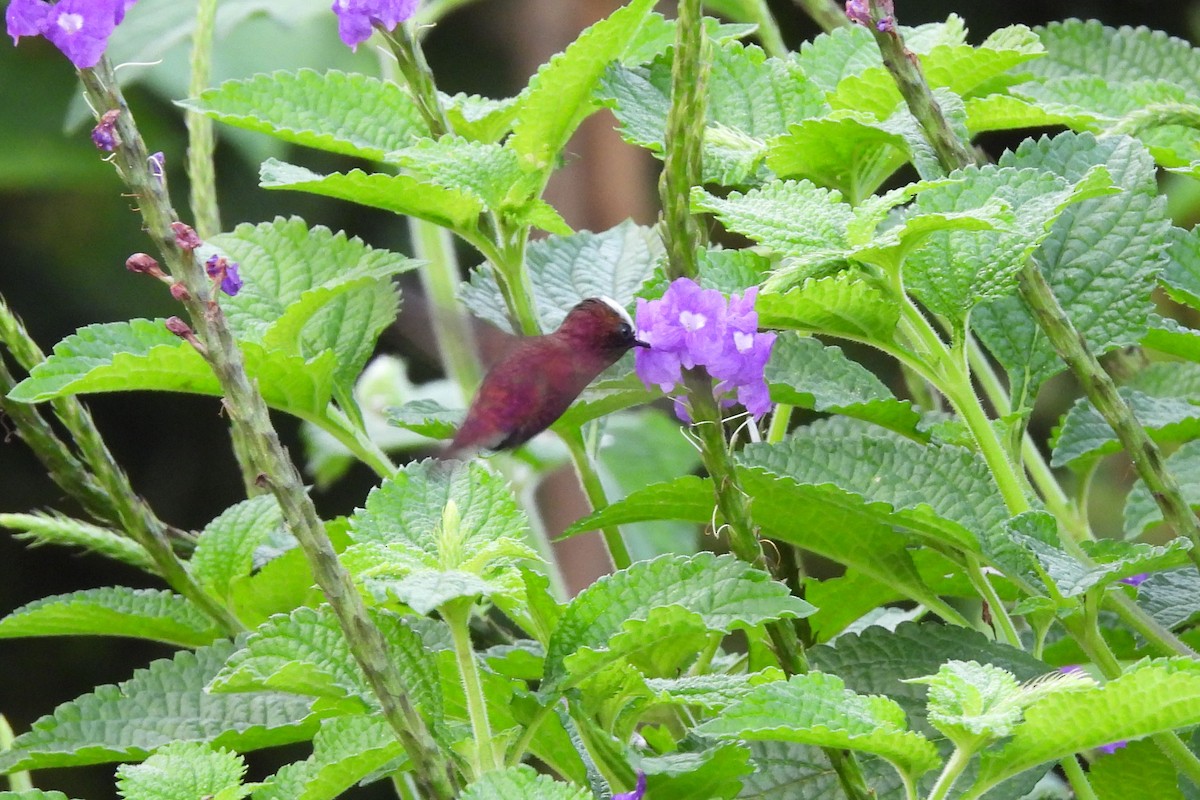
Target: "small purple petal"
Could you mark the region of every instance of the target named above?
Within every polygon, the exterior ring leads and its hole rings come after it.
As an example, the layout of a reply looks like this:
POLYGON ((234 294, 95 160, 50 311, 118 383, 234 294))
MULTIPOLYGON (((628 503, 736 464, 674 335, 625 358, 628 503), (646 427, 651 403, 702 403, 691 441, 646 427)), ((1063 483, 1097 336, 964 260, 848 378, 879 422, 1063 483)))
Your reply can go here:
POLYGON ((668 351, 649 348, 637 348, 635 355, 635 370, 641 380, 648 388, 657 385, 665 392, 669 392, 682 381, 682 370, 680 358, 678 354, 668 351))
POLYGON ((148 161, 151 173, 160 183, 163 181, 165 172, 165 154, 161 151, 152 154, 148 157, 148 161))
POLYGON ((370 37, 375 25, 379 25, 390 31, 414 14, 419 0, 334 0, 332 10, 337 15, 339 36, 345 44, 353 49, 370 37))
POLYGON ((1119 580, 1120 583, 1137 588, 1150 577, 1150 573, 1139 573, 1119 580))
POLYGON ((12 0, 6 10, 6 18, 7 32, 12 38, 15 46, 21 36, 37 36, 42 34, 45 23, 51 11, 51 6, 42 0, 12 0))
POLYGON ((221 288, 224 293, 230 296, 236 296, 243 286, 243 281, 240 276, 239 269, 239 265, 235 262, 228 262, 224 275, 221 281, 221 288))
POLYGON ((1117 741, 1103 745, 1097 748, 1099 751, 1107 754, 1112 754, 1128 745, 1128 740, 1119 740, 1117 741))
POLYGON ((635 790, 631 792, 627 792, 613 795, 612 800, 642 800, 645 794, 647 785, 647 779, 644 772, 639 771, 635 790))
POLYGON ((677 396, 673 398, 673 409, 676 416, 680 421, 690 425, 693 421, 690 412, 690 408, 685 397, 677 396))
POLYGON ((868 4, 867 0, 847 0, 845 7, 845 13, 850 20, 861 25, 866 26, 870 25, 868 4))
POLYGON ((117 119, 120 114, 120 109, 111 109, 103 114, 97 125, 92 130, 91 137, 94 144, 100 150, 110 152, 117 147, 118 139, 115 128, 117 119))
POLYGON ((94 67, 103 54, 108 38, 114 30, 116 15, 113 0, 60 0, 51 10, 43 26, 43 34, 62 51, 77 68, 82 69, 94 67))
POLYGON ((1058 671, 1064 674, 1081 674, 1085 672, 1082 666, 1075 664, 1069 664, 1058 668, 1058 671))

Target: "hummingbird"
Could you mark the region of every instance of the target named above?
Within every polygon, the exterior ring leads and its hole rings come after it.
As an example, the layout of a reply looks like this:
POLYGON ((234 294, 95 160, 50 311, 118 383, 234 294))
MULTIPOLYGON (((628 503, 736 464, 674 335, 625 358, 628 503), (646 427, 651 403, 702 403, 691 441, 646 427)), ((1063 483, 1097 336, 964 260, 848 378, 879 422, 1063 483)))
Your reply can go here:
POLYGON ((562 415, 588 384, 633 347, 650 347, 647 343, 636 338, 632 319, 623 307, 609 297, 592 297, 582 301, 570 310, 561 324, 552 334, 522 338, 514 348, 487 372, 461 426, 441 458, 453 458, 477 449, 501 450, 519 446, 547 428, 562 415))

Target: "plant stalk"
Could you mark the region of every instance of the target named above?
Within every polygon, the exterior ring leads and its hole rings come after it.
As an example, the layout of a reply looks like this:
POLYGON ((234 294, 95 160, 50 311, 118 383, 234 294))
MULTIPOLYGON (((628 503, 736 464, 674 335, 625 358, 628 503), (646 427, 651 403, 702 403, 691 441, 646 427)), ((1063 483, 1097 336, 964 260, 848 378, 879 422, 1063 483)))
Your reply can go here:
MULTIPOLYGON (((187 152, 188 173, 190 182, 190 203, 197 233, 205 240, 222 231, 216 190, 214 158, 215 140, 213 120, 197 111, 189 110, 184 112, 189 144, 187 152)), ((210 82, 217 7, 217 0, 198 0, 191 56, 189 95, 194 98, 207 89, 210 82)))
POLYGON ((837 28, 851 24, 845 14, 841 5, 833 0, 793 0, 793 2, 807 14, 826 32, 831 32, 837 28))

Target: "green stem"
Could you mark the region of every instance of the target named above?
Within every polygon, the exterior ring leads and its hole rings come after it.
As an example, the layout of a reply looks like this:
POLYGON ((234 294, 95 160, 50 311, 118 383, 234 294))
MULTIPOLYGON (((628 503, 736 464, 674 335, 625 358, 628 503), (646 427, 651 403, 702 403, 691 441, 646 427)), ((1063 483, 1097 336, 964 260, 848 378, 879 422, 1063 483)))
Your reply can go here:
POLYGON ((376 444, 366 436, 364 432, 347 417, 344 411, 331 404, 327 408, 325 416, 305 419, 328 433, 381 478, 391 478, 396 474, 397 468, 388 455, 376 444))
POLYGON ((788 431, 792 415, 794 410, 794 406, 786 404, 778 404, 772 413, 771 421, 765 437, 765 441, 771 443, 777 443, 782 441, 788 431))
POLYGON ((542 723, 555 710, 552 702, 540 707, 528 723, 511 750, 506 760, 507 766, 514 767, 520 764, 529 748, 537 731, 542 723))
POLYGON ((476 661, 476 657, 469 633, 469 622, 473 600, 469 598, 460 598, 439 607, 439 612, 449 628, 453 640, 456 658, 475 744, 473 751, 474 779, 478 779, 482 774, 502 768, 502 761, 496 750, 496 742, 491 728, 486 700, 476 661))
POLYGON ((793 0, 793 2, 812 18, 825 32, 831 32, 837 28, 851 24, 849 20, 845 15, 841 5, 833 0, 793 0))
POLYGON ((957 780, 968 765, 973 755, 972 751, 965 750, 960 747, 956 747, 950 758, 946 763, 934 786, 925 800, 944 800, 957 780))
POLYGON ((1072 788, 1076 800, 1098 800, 1098 796, 1092 788, 1085 773, 1076 756, 1072 755, 1063 759, 1059 762, 1072 788))
MULTIPOLYGON (((607 507, 609 503, 599 474, 588 453, 580 431, 575 429, 560 435, 568 449, 579 480, 594 512, 607 507)), ((618 526, 608 526, 601 530, 614 569, 619 570, 628 568, 632 563, 632 558, 618 526)))
POLYGON ((106 58, 96 68, 79 71, 92 109, 99 115, 116 110, 117 147, 112 161, 133 195, 147 231, 157 245, 172 276, 183 283, 189 295, 183 302, 196 329, 196 339, 223 392, 225 410, 248 446, 249 466, 278 501, 287 525, 307 557, 315 579, 337 617, 351 651, 380 702, 381 712, 401 741, 424 792, 432 798, 452 798, 455 790, 449 768, 424 722, 406 694, 404 681, 389 657, 387 643, 369 615, 351 576, 341 565, 297 469, 275 432, 265 401, 246 373, 243 358, 220 306, 210 293, 211 287, 203 265, 192 250, 181 247, 171 226, 179 221, 162 180, 150 173, 145 145, 106 58))
MULTIPOLYGON (((197 111, 189 110, 184 114, 189 143, 187 152, 191 207, 197 233, 204 239, 210 238, 221 231, 215 181, 214 153, 215 143, 213 120, 197 111)), ((199 0, 193 37, 189 94, 193 98, 198 97, 210 84, 217 0, 199 0)))
POLYGON ((758 26, 757 34, 765 52, 771 57, 780 58, 786 58, 790 53, 783 40, 778 24, 768 5, 766 0, 754 0, 754 6, 749 20, 758 26))
POLYGON ((465 399, 481 380, 482 372, 475 334, 468 319, 463 315, 457 301, 456 292, 460 279, 458 263, 450 233, 445 229, 430 222, 410 216, 408 223, 416 257, 427 262, 419 271, 440 356, 449 376, 462 391, 465 399))
POLYGON ((986 576, 981 569, 977 558, 972 555, 967 555, 967 571, 973 585, 988 605, 992 618, 996 623, 1005 641, 1014 648, 1021 649, 1022 645, 1020 638, 1003 602, 986 576))
MULTIPOLYGON (((31 773, 26 771, 8 773, 9 789, 14 792, 32 791, 33 787, 31 773)), ((12 749, 14 738, 14 733, 6 718, 0 714, 0 754, 6 753, 12 749)))
POLYGON ((378 28, 395 57, 419 112, 428 126, 431 134, 435 139, 453 131, 440 100, 433 77, 418 39, 411 24, 400 24, 391 32, 378 28))

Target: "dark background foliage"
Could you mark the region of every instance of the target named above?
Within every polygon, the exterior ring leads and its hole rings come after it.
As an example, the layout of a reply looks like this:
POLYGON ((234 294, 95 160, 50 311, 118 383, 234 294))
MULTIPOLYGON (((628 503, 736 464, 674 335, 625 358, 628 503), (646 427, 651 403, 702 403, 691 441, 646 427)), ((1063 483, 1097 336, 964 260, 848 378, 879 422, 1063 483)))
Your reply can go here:
MULTIPOLYGON (((173 304, 160 283, 124 271, 125 257, 149 246, 113 172, 91 146, 85 126, 64 130, 65 111, 78 90, 72 69, 56 50, 40 41, 23 41, 19 49, 0 43, 0 292, 46 349, 77 328, 90 323, 174 314, 173 304)), ((96 396, 86 399, 110 445, 138 489, 166 521, 197 529, 240 496, 241 486, 215 399, 141 392, 96 396)), ((566 45, 585 25, 616 8, 611 0, 494 0, 469 4, 444 21, 427 39, 428 56, 444 90, 503 96, 517 92, 537 65, 566 45)), ((56 705, 103 683, 116 682, 168 650, 138 641, 54 638, 0 642, 0 710, 19 732, 56 705)), ((655 163, 614 137, 609 116, 599 115, 581 130, 569 149, 575 156, 553 182, 549 197, 574 227, 601 230, 629 217, 648 224, 655 218, 655 163)), ((1033 25, 1074 16, 1098 19, 1109 25, 1144 25, 1195 41, 1200 30, 1200 3, 1139 0, 1024 0, 999 3, 897 0, 898 14, 905 25, 942 20, 952 12, 964 17, 976 42, 998 27, 1018 22, 1033 25)), ((392 217, 309 196, 261 191, 256 184, 259 141, 243 147, 223 137, 217 153, 220 197, 225 224, 291 214, 363 237, 367 242, 408 252, 403 223, 392 217)), ((110 584, 151 585, 145 576, 102 559, 48 548, 30 549, 0 531, 0 615, 45 595, 110 584)), ((73 510, 20 441, 8 436, 0 452, 0 511, 73 510)), ((165 151, 177 207, 187 204, 182 116, 166 97, 144 88, 131 90, 131 104, 152 148, 165 151)), ((416 379, 435 377, 439 369, 421 332, 422 308, 417 287, 408 285, 399 323, 384 335, 380 349, 408 356, 416 379)), ((286 42, 295 66, 346 66, 347 54, 332 55, 327 43, 335 40, 332 14, 312 25, 273 34, 286 42)), ((40 785, 91 798, 112 796, 111 765, 44 776, 40 785)), ((325 515, 346 513, 363 498, 372 481, 361 471, 316 499, 325 515)), ((787 0, 771 2, 790 46, 816 35, 815 27, 787 0)), ((577 502, 569 476, 552 482, 553 504, 567 518, 577 502)), ((235 75, 239 56, 232 41, 218 44, 215 69, 235 75)), ((576 585, 593 575, 595 558, 586 548, 571 557, 579 569, 576 585)), ((1177 223, 1190 224, 1195 202, 1176 197, 1177 223)), ((305 153, 295 158, 316 169, 343 168, 305 153)), ((984 142, 994 154, 1021 138, 1016 135, 984 142)), ((253 762, 251 779, 271 768, 271 756, 253 762)), ((291 420, 277 420, 299 454, 291 420)), ((373 69, 369 53, 360 52, 361 68, 373 69)), ((291 66, 265 63, 260 69, 291 66)))

